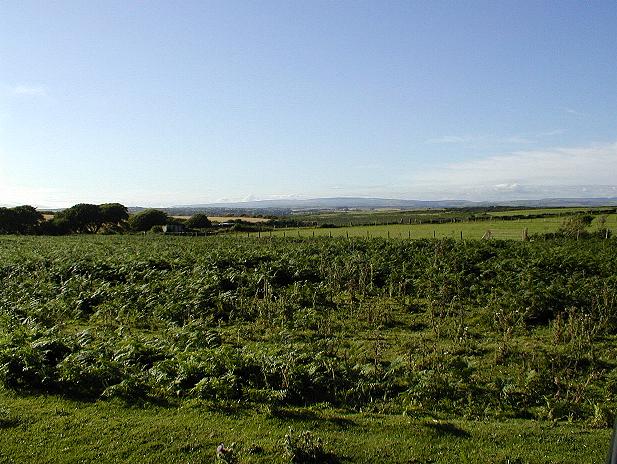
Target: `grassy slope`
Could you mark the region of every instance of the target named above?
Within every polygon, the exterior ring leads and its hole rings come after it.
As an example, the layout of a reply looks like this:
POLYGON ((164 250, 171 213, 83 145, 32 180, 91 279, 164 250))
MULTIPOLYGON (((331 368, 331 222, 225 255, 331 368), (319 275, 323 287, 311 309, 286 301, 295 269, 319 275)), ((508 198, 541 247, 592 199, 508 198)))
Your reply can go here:
POLYGON ((585 213, 593 214, 600 210, 612 207, 563 207, 561 208, 540 208, 522 209, 518 209, 503 211, 490 211, 486 214, 497 217, 502 216, 523 215, 546 214, 550 214, 565 215, 573 213, 585 213))
POLYGON ((79 462, 212 462, 217 444, 237 442, 242 462, 269 463, 286 462, 281 442, 289 427, 297 431, 308 429, 324 439, 327 449, 333 450, 345 462, 370 463, 380 462, 403 463, 411 462, 442 463, 590 463, 603 462, 611 435, 608 430, 589 430, 580 425, 514 420, 500 422, 453 420, 448 422, 412 418, 400 415, 356 414, 324 409, 290 409, 271 411, 218 412, 199 402, 186 403, 182 408, 168 408, 159 406, 129 407, 115 401, 88 403, 76 402, 50 396, 22 397, 0 390, 0 407, 4 412, 0 430, 0 462, 70 463, 79 462), (263 450, 251 453, 251 445, 258 445, 263 450))
POLYGON ((318 213, 300 213, 292 215, 293 219, 310 223, 315 221, 318 225, 326 223, 340 226, 382 224, 393 224, 401 222, 423 223, 428 221, 449 220, 455 219, 460 221, 471 216, 480 216, 487 215, 497 218, 505 216, 519 216, 523 219, 529 219, 528 216, 535 216, 543 214, 559 217, 579 213, 601 215, 607 209, 615 211, 614 207, 585 208, 581 207, 571 207, 567 208, 552 208, 510 209, 495 211, 489 208, 470 211, 453 209, 449 210, 439 209, 415 210, 368 210, 334 211, 318 213))
MULTIPOLYGON (((389 232, 391 238, 432 238, 434 233, 436 237, 460 238, 460 233, 463 232, 463 239, 480 239, 489 229, 495 238, 512 239, 521 239, 523 229, 527 228, 530 234, 555 232, 563 222, 563 218, 549 218, 524 220, 506 221, 459 222, 440 224, 395 224, 387 225, 343 227, 331 229, 323 228, 304 228, 280 230, 271 232, 273 236, 304 236, 329 236, 330 234, 334 237, 346 236, 355 237, 366 237, 368 232, 370 237, 387 237, 389 232)), ((617 214, 607 216, 606 227, 612 230, 617 229, 617 214)), ((270 232, 263 232, 261 236, 270 236, 270 232)), ((251 236, 257 236, 257 233, 251 233, 251 236)))

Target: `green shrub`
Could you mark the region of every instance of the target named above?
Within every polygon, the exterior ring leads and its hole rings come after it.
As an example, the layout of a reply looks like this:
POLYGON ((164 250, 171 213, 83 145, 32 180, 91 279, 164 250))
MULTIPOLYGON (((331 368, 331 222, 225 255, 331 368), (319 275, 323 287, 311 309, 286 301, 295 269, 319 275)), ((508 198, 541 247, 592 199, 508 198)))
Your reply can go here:
POLYGON ((313 435, 310 431, 303 431, 296 435, 290 427, 288 434, 285 435, 283 443, 284 452, 292 464, 322 464, 338 462, 335 454, 325 450, 323 442, 321 438, 313 435))

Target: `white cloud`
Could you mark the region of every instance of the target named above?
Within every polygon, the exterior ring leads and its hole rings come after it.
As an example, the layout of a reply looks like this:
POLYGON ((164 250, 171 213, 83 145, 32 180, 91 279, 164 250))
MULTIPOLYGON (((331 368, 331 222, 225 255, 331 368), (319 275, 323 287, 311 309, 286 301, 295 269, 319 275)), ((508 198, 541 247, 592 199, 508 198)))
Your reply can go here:
POLYGON ((574 109, 566 107, 564 107, 563 110, 564 112, 577 116, 585 116, 585 113, 580 112, 574 109))
POLYGON ((14 206, 26 204, 41 208, 61 208, 75 203, 68 192, 53 188, 36 188, 15 186, 10 184, 7 180, 0 177, 0 205, 14 206))
POLYGON ((19 96, 23 96, 40 97, 47 96, 47 92, 45 87, 40 85, 27 85, 21 84, 13 87, 12 90, 12 94, 19 96))
POLYGON ((481 134, 477 135, 470 134, 464 135, 448 135, 427 139, 424 143, 431 144, 455 144, 473 146, 477 146, 481 145, 485 146, 511 144, 530 144, 535 143, 545 138, 563 134, 565 130, 559 129, 530 133, 506 135, 501 136, 499 135, 481 134))
POLYGON ((617 182, 617 142, 606 144, 582 147, 516 151, 510 153, 461 162, 447 164, 435 169, 418 173, 412 176, 410 181, 414 191, 459 193, 466 192, 507 192, 531 195, 556 193, 567 190, 574 195, 577 191, 583 196, 598 195, 598 191, 610 193, 617 182))
POLYGON ((530 144, 535 143, 537 142, 536 138, 533 138, 528 136, 518 135, 513 135, 515 136, 504 137, 503 139, 499 140, 500 143, 513 144, 530 144))
POLYGON ((561 135, 565 133, 566 132, 562 129, 553 129, 555 130, 544 131, 546 132, 541 132, 536 135, 539 137, 549 137, 557 135, 561 135))
POLYGON ((431 144, 457 144, 472 143, 484 140, 487 137, 483 136, 477 136, 469 135, 459 136, 448 135, 439 137, 427 139, 424 143, 431 144))
POLYGON ((498 184, 494 186, 495 190, 512 191, 518 190, 517 189, 521 186, 517 183, 501 183, 503 184, 498 184))
POLYGON ((242 202, 247 202, 258 201, 260 198, 255 195, 251 194, 249 194, 242 199, 242 202))
POLYGON ((297 200, 309 198, 306 195, 293 193, 291 194, 270 194, 266 193, 261 195, 249 194, 243 197, 227 197, 219 198, 212 203, 242 203, 258 201, 279 200, 292 200, 297 199, 297 200))
POLYGON ((362 170, 375 170, 382 169, 385 167, 381 164, 373 163, 369 163, 367 164, 363 164, 352 166, 351 167, 355 169, 362 170))

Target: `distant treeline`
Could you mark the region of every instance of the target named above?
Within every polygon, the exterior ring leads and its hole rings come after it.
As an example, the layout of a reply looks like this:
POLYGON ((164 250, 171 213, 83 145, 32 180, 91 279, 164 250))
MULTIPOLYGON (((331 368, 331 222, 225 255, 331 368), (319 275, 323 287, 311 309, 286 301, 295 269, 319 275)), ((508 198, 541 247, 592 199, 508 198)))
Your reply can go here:
POLYGON ((181 224, 186 230, 203 229, 208 228, 212 225, 206 214, 201 213, 195 214, 184 221, 171 217, 164 211, 153 209, 146 209, 130 216, 126 206, 118 203, 109 203, 97 205, 81 203, 58 212, 50 212, 43 214, 34 207, 27 205, 10 208, 0 208, 0 234, 45 235, 87 234, 106 233, 143 232, 153 230, 161 230, 164 225, 181 224))
MULTIPOLYGON (((206 212, 193 210, 193 214, 188 219, 181 219, 170 215, 170 210, 146 209, 130 214, 127 207, 119 203, 91 204, 81 203, 58 212, 41 212, 29 205, 7 208, 0 208, 0 234, 45 235, 90 234, 102 233, 109 234, 152 231, 163 232, 163 226, 177 225, 171 230, 175 233, 188 233, 210 229, 211 233, 215 232, 206 212)), ((576 211, 555 209, 513 213, 496 216, 490 213, 509 211, 505 208, 473 208, 449 209, 437 211, 355 212, 343 212, 319 214, 288 215, 280 217, 268 216, 271 220, 267 223, 256 224, 244 221, 237 210, 235 218, 223 226, 219 231, 263 231, 280 228, 295 227, 317 227, 328 228, 392 224, 440 224, 452 222, 497 221, 527 220, 554 217, 565 217, 564 222, 569 218, 592 214, 601 215, 617 213, 617 207, 576 211)), ((174 214, 180 214, 183 210, 174 210, 174 214)))
MULTIPOLYGON (((241 218, 246 217, 277 218, 283 216, 287 216, 292 214, 292 210, 287 208, 239 208, 217 207, 208 207, 204 208, 194 207, 178 207, 174 208, 161 208, 171 216, 191 216, 199 213, 203 213, 212 216, 235 217, 241 218)), ((130 212, 140 212, 142 209, 135 208, 130 208, 130 212)))

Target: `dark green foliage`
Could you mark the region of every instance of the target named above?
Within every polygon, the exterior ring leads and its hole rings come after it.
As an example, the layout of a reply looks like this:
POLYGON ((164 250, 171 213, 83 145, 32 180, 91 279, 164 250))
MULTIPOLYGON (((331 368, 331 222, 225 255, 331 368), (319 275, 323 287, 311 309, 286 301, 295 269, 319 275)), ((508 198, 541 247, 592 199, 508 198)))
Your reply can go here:
POLYGON ((60 235, 72 233, 97 233, 104 225, 110 230, 121 231, 123 223, 128 217, 127 208, 120 204, 113 203, 100 205, 86 204, 78 204, 57 213, 50 220, 44 220, 43 215, 31 206, 21 206, 13 208, 0 208, 0 234, 27 234, 60 235))
POLYGON ((211 227, 211 222, 206 214, 199 213, 191 216, 185 223, 187 227, 195 229, 201 229, 211 227))
POLYGON ((576 215, 568 218, 563 221, 562 226, 558 229, 557 233, 562 234, 567 237, 574 238, 579 238, 581 234, 586 234, 586 229, 591 226, 594 218, 593 216, 587 214, 585 215, 576 215))
POLYGON ((31 206, 25 205, 12 208, 6 208, 0 207, 0 234, 32 234, 37 232, 39 224, 43 221, 43 215, 31 206))
POLYGON ((121 226, 124 221, 128 220, 129 216, 127 208, 124 205, 116 203, 107 203, 99 206, 103 222, 109 226, 121 226))
POLYGON ((130 216, 128 221, 129 227, 135 231, 148 231, 155 226, 161 226, 167 224, 169 220, 167 213, 154 209, 148 209, 130 216))
POLYGON ((82 398, 120 398, 126 401, 178 402, 193 398, 221 405, 252 405, 259 402, 273 408, 325 404, 346 409, 416 414, 445 414, 477 418, 506 416, 582 420, 599 426, 608 422, 617 403, 615 363, 617 320, 617 243, 612 240, 510 242, 434 240, 406 241, 366 240, 236 240, 232 238, 131 236, 119 237, 94 236, 57 238, 4 237, 0 253, 0 380, 13 390, 57 393, 82 398))
POLYGON ((305 431, 301 432, 297 435, 294 434, 293 429, 290 428, 288 434, 285 435, 283 446, 286 454, 292 464, 325 464, 338 462, 334 454, 325 450, 322 439, 314 435, 309 431, 305 431))
POLYGON ((77 204, 56 214, 55 219, 59 221, 64 220, 71 232, 78 233, 96 233, 103 224, 104 220, 100 207, 98 205, 90 204, 77 204))
POLYGON ((45 221, 40 224, 39 231, 40 235, 50 235, 54 236, 70 234, 72 231, 70 222, 67 218, 57 215, 52 218, 52 219, 45 221))

